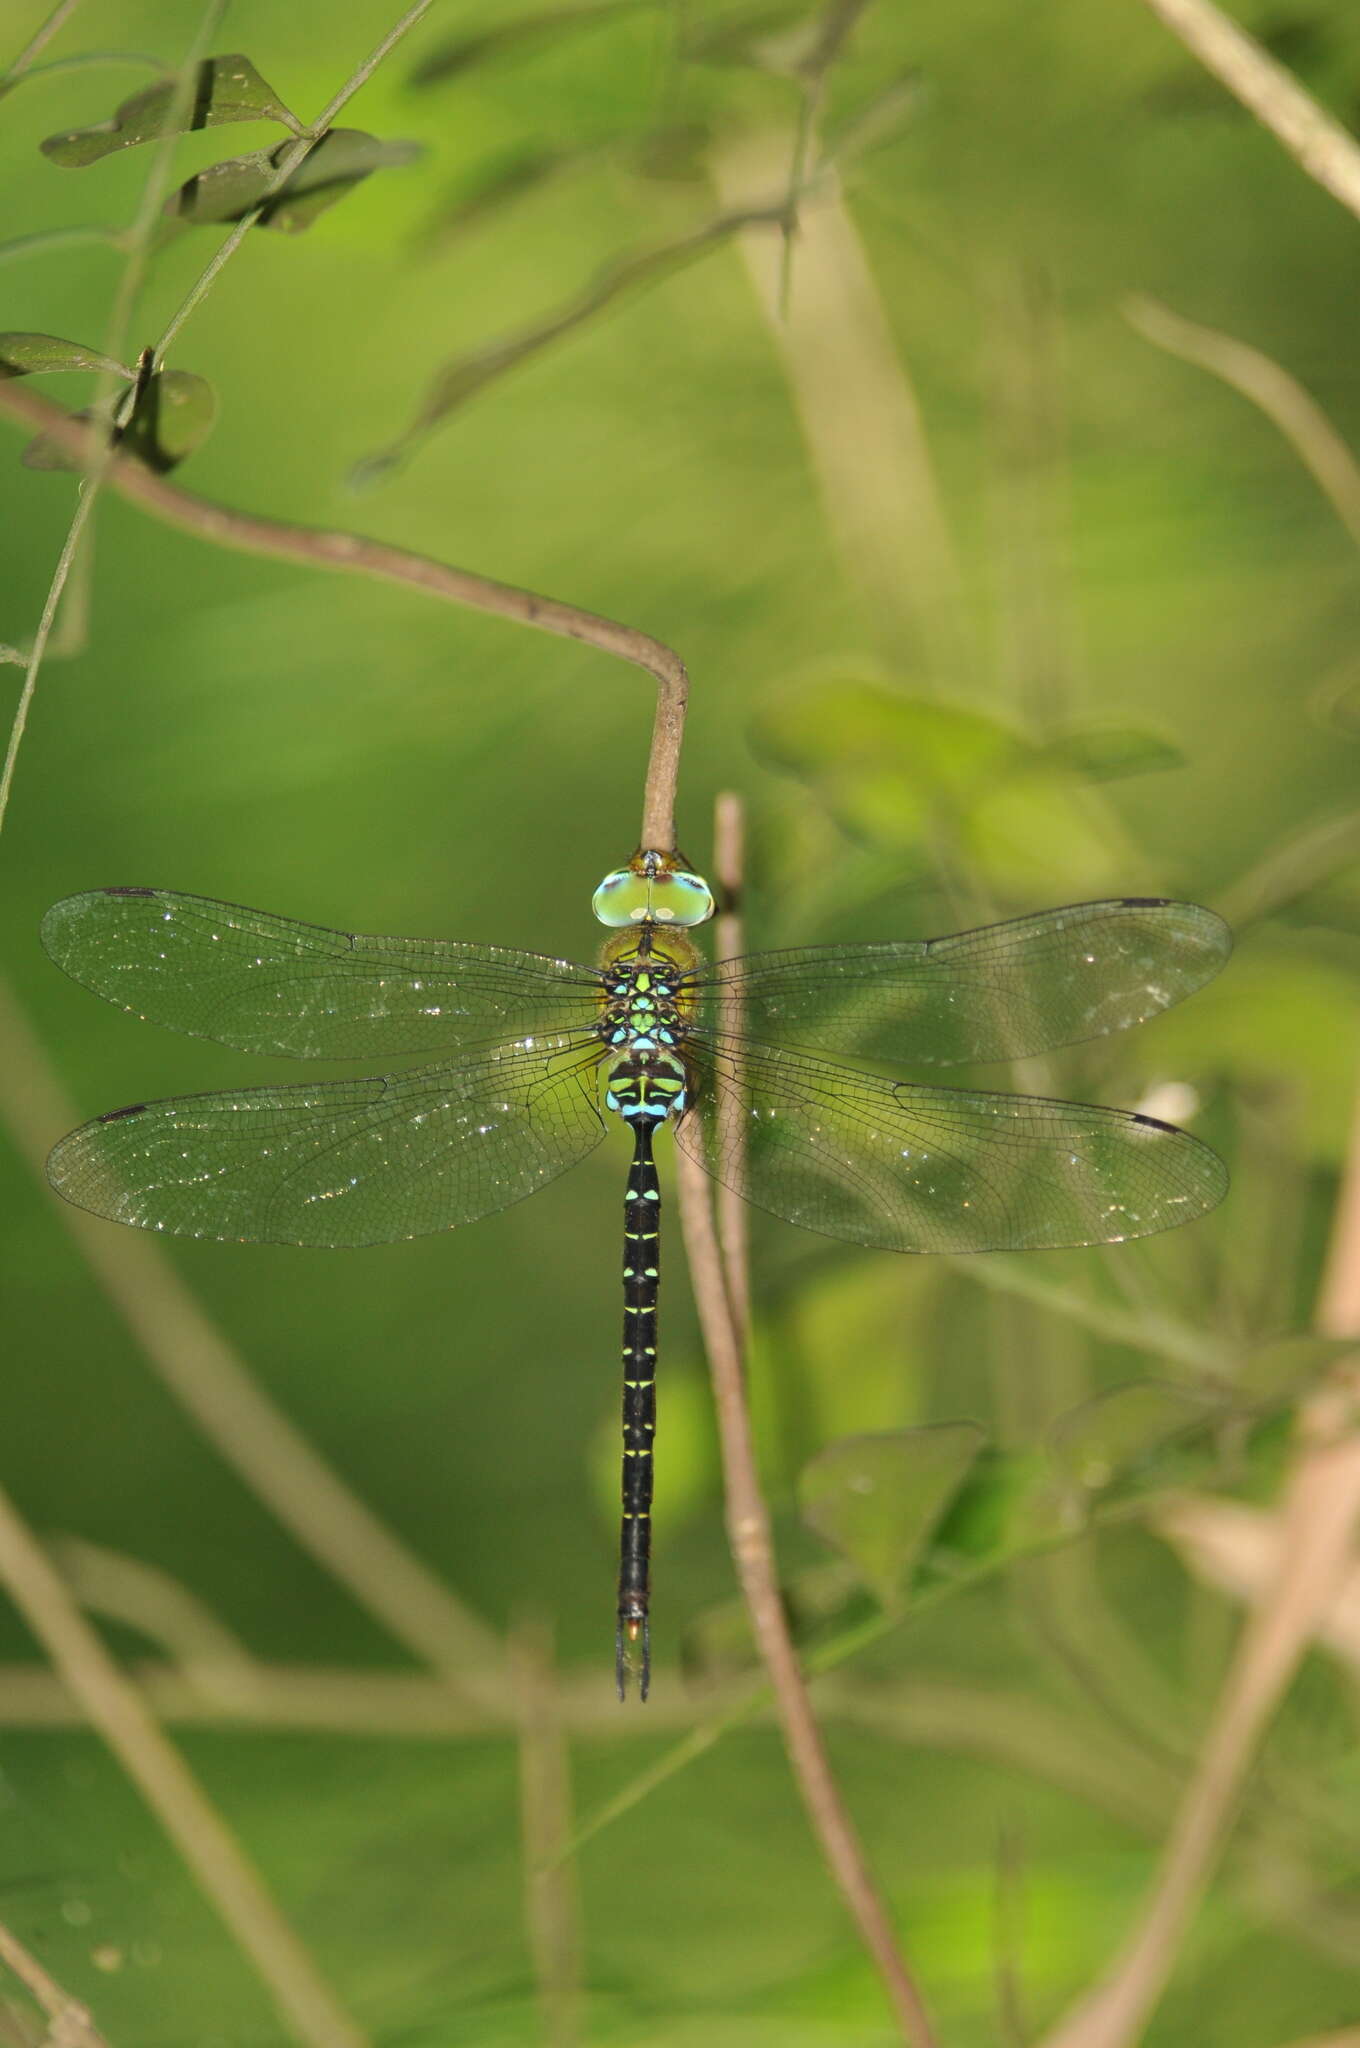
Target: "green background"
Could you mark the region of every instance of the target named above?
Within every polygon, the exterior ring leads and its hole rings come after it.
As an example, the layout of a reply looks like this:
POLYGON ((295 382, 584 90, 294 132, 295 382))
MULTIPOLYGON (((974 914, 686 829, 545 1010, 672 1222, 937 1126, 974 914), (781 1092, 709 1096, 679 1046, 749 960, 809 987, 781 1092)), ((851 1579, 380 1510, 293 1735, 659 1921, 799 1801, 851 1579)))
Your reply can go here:
MULTIPOLYGON (((690 859, 708 864, 714 794, 735 788, 748 804, 750 944, 919 935, 1068 898, 1165 892, 1250 911, 1296 841, 1355 804, 1360 587, 1353 544, 1274 427, 1222 383, 1152 347, 1120 314, 1136 291, 1276 357, 1357 443, 1360 227, 1217 91, 1140 5, 870 7, 827 84, 826 132, 914 73, 910 115, 846 167, 844 199, 919 407, 962 577, 956 664, 932 660, 906 614, 873 605, 839 547, 778 347, 733 246, 628 298, 472 400, 375 489, 351 489, 353 466, 400 434, 440 364, 546 315, 619 252, 669 239, 718 209, 707 168, 747 136, 791 150, 798 94, 749 36, 673 67, 678 3, 488 55, 436 88, 409 82, 422 55, 507 17, 487 0, 444 0, 344 117, 426 154, 369 180, 300 239, 254 232, 180 337, 172 362, 212 380, 222 412, 184 485, 255 514, 351 528, 638 625, 682 651, 694 681, 678 829, 690 859), (1040 763, 998 822, 989 781, 941 796, 964 740, 920 703, 977 713, 1040 763), (1176 766, 1098 783, 1041 751, 1069 729, 1112 728, 1176 749, 1176 766), (517 154, 555 148, 563 167, 452 235, 448 218, 517 154), (642 174, 647 137, 670 120, 694 125, 687 176, 642 174), (863 683, 901 701, 892 745, 867 731, 863 683), (1017 586, 1058 624, 1036 643, 1017 586)), ((125 1019, 63 979, 36 941, 49 902, 96 884, 165 884, 355 930, 442 935, 592 958, 591 889, 634 848, 653 695, 648 678, 593 651, 377 584, 218 552, 107 496, 99 509, 89 645, 44 668, 4 832, 3 951, 12 990, 81 1117, 132 1099, 295 1074, 125 1019)), ((535 1200, 456 1235, 350 1254, 175 1244, 173 1265, 275 1398, 368 1503, 494 1627, 549 1616, 572 1691, 596 1683, 599 1715, 571 1751, 575 1810, 585 1820, 662 1753, 723 1671, 745 1670, 693 1316, 672 1231, 663 1312, 654 1713, 611 1704, 620 1137, 535 1200)), ((1016 1459, 1067 1409, 1135 1377, 1193 1381, 1189 1366, 1093 1339, 1060 1308, 1064 1294, 1176 1315, 1229 1355, 1308 1326, 1351 1106, 1360 966, 1360 867, 1343 823, 1334 854, 1282 883, 1218 986, 1164 1025, 1051 1064, 1054 1091, 1130 1104, 1154 1081, 1190 1081, 1237 1178, 1224 1211, 1178 1240, 1025 1262, 1060 1298, 1049 1313, 948 1270, 755 1225, 756 1407, 785 1566, 816 1586, 829 1554, 797 1521, 796 1472, 838 1436, 968 1417, 1016 1459)), ((1231 1651, 1238 1611, 1196 1583, 1139 1520, 935 1601, 841 1670, 827 1709, 832 1760, 951 2048, 1026 2039, 1090 1982, 1133 1915, 1231 1651), (953 1698, 929 1742, 894 1722, 894 1703, 953 1698)), ((514 1733, 459 1740, 199 1727, 177 1738, 341 1994, 377 2040, 407 2045, 543 2041, 523 1914, 514 1733)), ((404 1669, 404 1653, 301 1551, 174 1406, 88 1274, 46 1189, 0 1144, 6 1287, 0 1474, 31 1522, 161 1568, 269 1664, 404 1669)), ((790 1785, 776 1733, 760 1722, 729 1734, 582 1850, 584 2041, 823 2048, 895 2038, 790 1785)), ((284 2039, 265 1998, 94 1737, 15 1725, 0 1676, 0 1911, 93 2008, 111 2043, 216 2048, 284 2039)), ((1307 1665, 1148 2041, 1265 2048, 1360 2019, 1360 1785, 1347 1676, 1321 1658, 1307 1665)), ((37 154, 43 135, 104 117, 139 75, 95 67, 31 80, 0 105, 0 215, 9 234, 133 216, 151 151, 64 170, 37 154)), ((308 120, 392 22, 382 5, 234 4, 216 47, 244 52, 308 120)), ((30 637, 74 505, 72 480, 18 468, 21 433, 6 421, 2 639, 30 637)), ((109 248, 50 248, 0 266, 1 324, 100 344, 121 259, 109 248)), ((1241 15, 1293 30, 1302 75, 1343 119, 1360 102, 1360 19, 1338 3, 1241 15)), ((179 56, 196 11, 114 0, 79 12, 49 55, 115 46, 179 56)), ((131 342, 157 334, 224 231, 199 227, 156 255, 131 342)), ((1225 1449, 1196 1481, 1269 1497, 1284 1414, 1225 1449)), ((175 176, 278 137, 264 125, 187 138, 175 176)), ((811 1642, 868 1611, 842 1588, 823 1617, 794 1602, 811 1642)), ((691 38, 752 12, 690 0, 691 38)), ((41 18, 29 5, 5 16, 6 60, 41 18)), ((41 1654, 6 1612, 5 1668, 41 1654)), ((42 382, 78 404, 88 379, 42 382)))

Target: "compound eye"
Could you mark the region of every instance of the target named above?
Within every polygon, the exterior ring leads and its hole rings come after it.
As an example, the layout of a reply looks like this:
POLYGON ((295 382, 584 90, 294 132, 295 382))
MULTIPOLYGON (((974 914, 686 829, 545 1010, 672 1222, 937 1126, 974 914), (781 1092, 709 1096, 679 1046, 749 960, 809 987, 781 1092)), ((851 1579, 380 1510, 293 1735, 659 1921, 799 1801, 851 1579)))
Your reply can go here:
POLYGON ((666 869, 656 864, 657 856, 642 873, 630 867, 611 872, 601 883, 592 897, 592 912, 602 924, 616 929, 646 922, 684 927, 697 926, 713 916, 715 907, 711 891, 702 877, 689 871, 666 869))
POLYGON ((608 874, 595 891, 592 900, 592 910, 598 921, 611 928, 621 928, 644 921, 650 916, 651 879, 625 868, 608 874))
POLYGON ((674 870, 656 876, 652 882, 653 915, 657 921, 685 927, 697 926, 711 918, 715 911, 714 899, 705 879, 692 871, 674 870))

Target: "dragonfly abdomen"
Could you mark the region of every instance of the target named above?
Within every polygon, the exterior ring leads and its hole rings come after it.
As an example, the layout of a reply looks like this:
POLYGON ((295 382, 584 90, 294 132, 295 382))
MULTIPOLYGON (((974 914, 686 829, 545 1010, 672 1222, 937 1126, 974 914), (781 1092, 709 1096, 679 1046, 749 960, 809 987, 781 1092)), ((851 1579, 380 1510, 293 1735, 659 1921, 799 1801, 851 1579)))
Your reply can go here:
POLYGON ((622 1512, 618 1598, 617 1681, 621 1699, 625 1694, 631 1650, 640 1645, 639 1692, 646 1699, 649 1681, 648 1614, 658 1296, 659 1288, 659 1185, 652 1155, 653 1119, 641 1115, 634 1125, 634 1151, 625 1194, 622 1512))

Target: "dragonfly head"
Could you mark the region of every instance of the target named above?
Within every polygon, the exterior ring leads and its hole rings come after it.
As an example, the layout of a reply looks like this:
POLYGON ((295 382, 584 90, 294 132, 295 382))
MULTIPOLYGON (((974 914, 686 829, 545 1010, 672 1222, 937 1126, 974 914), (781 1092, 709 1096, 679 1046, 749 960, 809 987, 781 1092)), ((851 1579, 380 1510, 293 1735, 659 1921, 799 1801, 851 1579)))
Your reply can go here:
POLYGON ((594 914, 601 923, 614 929, 646 924, 675 927, 694 927, 714 916, 715 902, 708 885, 702 877, 678 864, 678 856, 647 850, 636 855, 627 867, 609 873, 596 890, 591 902, 594 914))

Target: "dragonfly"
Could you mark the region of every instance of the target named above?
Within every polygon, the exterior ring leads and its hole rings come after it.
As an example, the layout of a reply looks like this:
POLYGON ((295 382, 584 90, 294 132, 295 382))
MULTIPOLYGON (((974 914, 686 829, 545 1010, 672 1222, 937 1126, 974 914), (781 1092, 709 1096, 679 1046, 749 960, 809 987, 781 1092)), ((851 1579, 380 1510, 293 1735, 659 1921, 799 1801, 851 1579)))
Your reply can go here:
POLYGON ((921 1066, 998 1062, 1092 1039, 1151 1018, 1203 986, 1227 960, 1231 934, 1211 910, 1155 897, 1081 903, 931 940, 816 945, 707 962, 690 935, 715 913, 714 892, 680 855, 647 849, 602 880, 591 906, 609 934, 594 965, 483 944, 345 933, 195 895, 148 887, 99 888, 57 902, 42 923, 46 952, 76 981, 139 1017, 252 1054, 358 1061, 405 1056, 418 1064, 359 1078, 248 1087, 134 1103, 88 1121, 55 1145, 47 1176, 65 1200, 128 1226, 198 1238, 341 1248, 401 1240, 466 1224, 529 1197, 594 1151, 613 1116, 632 1134, 624 1206, 623 1462, 615 1675, 621 1699, 636 1668, 640 1697, 649 1691, 650 1560, 661 1204, 653 1142, 659 1129, 753 1206, 833 1239, 906 1253, 960 1254, 1120 1243, 1178 1226, 1213 1210, 1227 1190, 1224 1162, 1194 1136, 1137 1111, 906 1081, 824 1056, 921 1066))

